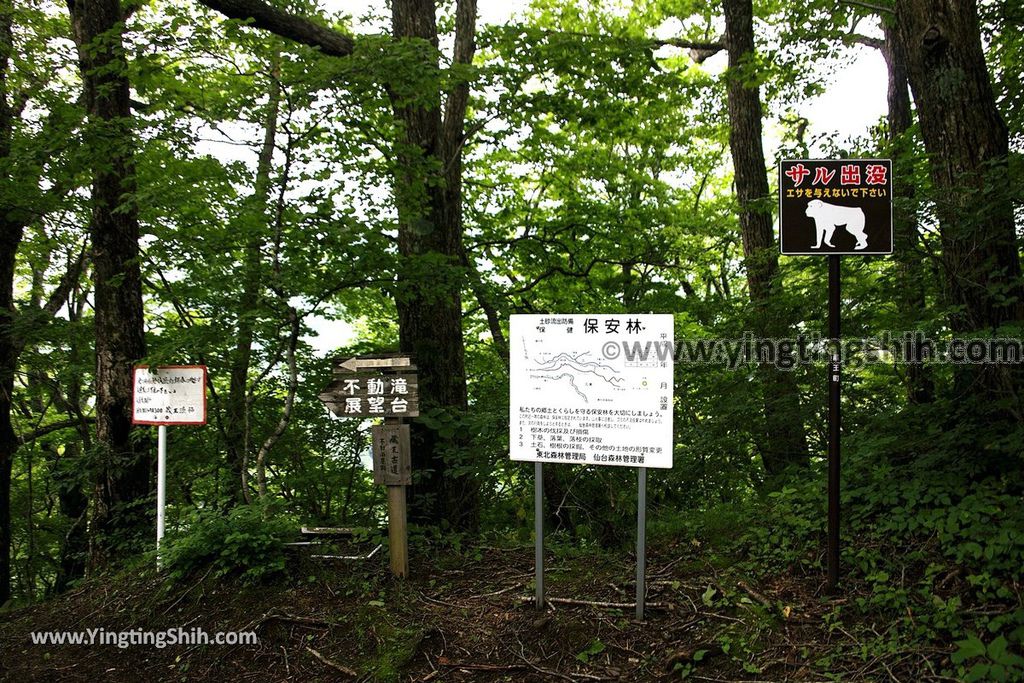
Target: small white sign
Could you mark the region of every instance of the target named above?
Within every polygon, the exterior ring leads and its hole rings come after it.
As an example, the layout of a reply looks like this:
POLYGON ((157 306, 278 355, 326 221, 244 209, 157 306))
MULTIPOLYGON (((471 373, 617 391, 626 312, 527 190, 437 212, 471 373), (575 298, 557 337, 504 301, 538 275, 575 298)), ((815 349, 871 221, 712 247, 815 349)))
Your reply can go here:
POLYGON ((134 374, 133 401, 133 423, 153 425, 202 425, 206 423, 206 378, 207 368, 203 366, 161 366, 152 371, 146 366, 136 366, 134 374))
POLYGON ((636 467, 671 468, 673 445, 673 316, 669 314, 554 314, 550 315, 512 315, 510 319, 510 454, 512 460, 552 463, 612 465, 636 467))

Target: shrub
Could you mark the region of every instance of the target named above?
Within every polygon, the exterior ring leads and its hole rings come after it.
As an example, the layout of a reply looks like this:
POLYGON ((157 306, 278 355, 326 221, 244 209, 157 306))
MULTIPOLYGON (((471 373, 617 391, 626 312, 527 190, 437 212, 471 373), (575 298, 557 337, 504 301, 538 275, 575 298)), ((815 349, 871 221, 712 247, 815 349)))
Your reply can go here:
POLYGON ((198 513, 189 521, 186 532, 170 539, 163 556, 170 578, 182 578, 198 571, 212 571, 214 576, 223 576, 237 573, 245 583, 256 583, 270 578, 285 571, 285 542, 299 526, 295 520, 286 515, 271 513, 266 507, 257 505, 237 506, 226 514, 198 513))

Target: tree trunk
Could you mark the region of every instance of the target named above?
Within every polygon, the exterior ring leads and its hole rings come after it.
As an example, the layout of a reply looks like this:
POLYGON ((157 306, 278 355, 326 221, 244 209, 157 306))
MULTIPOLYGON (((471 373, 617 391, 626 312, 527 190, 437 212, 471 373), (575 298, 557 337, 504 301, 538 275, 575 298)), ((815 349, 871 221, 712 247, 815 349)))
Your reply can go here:
MULTIPOLYGON (((762 144, 762 110, 758 87, 751 86, 754 50, 752 0, 723 0, 726 29, 725 40, 729 56, 729 71, 727 75, 727 99, 730 127, 730 146, 733 162, 737 197, 740 205, 740 222, 749 294, 753 308, 753 331, 760 337, 778 337, 788 333, 786 326, 777 322, 778 316, 771 308, 778 281, 778 254, 772 227, 771 203, 762 144)), ((791 466, 807 466, 808 450, 801 417, 799 389, 792 373, 779 370, 770 364, 762 363, 758 366, 764 409, 764 430, 759 446, 765 470, 770 475, 778 474, 791 466)))
MULTIPOLYGON (((87 525, 88 519, 88 497, 82 485, 79 473, 86 466, 83 454, 89 452, 92 446, 90 427, 82 419, 82 384, 79 377, 71 378, 67 391, 67 402, 71 410, 68 417, 80 419, 77 430, 80 443, 73 441, 65 444, 64 456, 58 457, 54 448, 51 469, 58 493, 58 500, 61 513, 71 521, 71 526, 62 540, 53 592, 60 593, 66 591, 71 582, 85 576, 89 546, 87 525)), ((74 322, 80 321, 84 307, 81 302, 77 306, 69 305, 69 321, 74 322)), ((80 359, 80 351, 76 346, 70 349, 69 362, 76 366, 80 359)))
POLYGON ((4 221, 0 225, 0 605, 6 603, 11 596, 11 542, 12 538, 10 502, 11 498, 11 480, 13 461, 19 442, 13 428, 11 415, 14 380, 18 354, 12 328, 15 314, 13 299, 15 257, 22 233, 20 226, 4 221))
MULTIPOLYGON (((916 189, 912 179, 913 151, 909 131, 912 125, 912 113, 905 56, 894 27, 884 19, 882 25, 884 36, 880 49, 886 63, 888 79, 887 96, 890 152, 893 157, 894 219, 897 304, 901 319, 917 327, 926 308, 924 284, 926 276, 917 218, 916 189)), ((931 403, 934 398, 934 384, 930 368, 919 363, 908 363, 906 383, 908 403, 913 404, 931 403)), ((914 358, 921 358, 921 344, 915 343, 914 358)))
MULTIPOLYGON (((12 538, 10 500, 13 459, 19 444, 11 422, 12 397, 18 352, 13 329, 15 312, 14 303, 14 275, 16 254, 25 229, 22 222, 8 218, 13 212, 4 206, 0 220, 0 607, 11 598, 11 544, 12 538)), ((12 181, 6 171, 11 150, 14 121, 7 78, 11 52, 13 48, 11 11, 5 9, 0 14, 0 155, 1 183, 8 184, 12 181)))
POLYGON ((120 543, 131 539, 149 527, 145 515, 131 513, 130 507, 148 493, 151 456, 143 444, 134 444, 131 411, 133 365, 145 355, 145 343, 138 241, 139 237, 138 212, 135 203, 135 178, 127 67, 122 40, 123 14, 119 0, 69 0, 74 35, 78 48, 94 158, 90 231, 94 277, 96 359, 96 399, 98 463, 95 486, 93 524, 94 560, 103 560, 115 535, 120 543))
MULTIPOLYGON (((978 331, 988 334, 1003 324, 1024 319, 1024 295, 1012 203, 1005 189, 1013 184, 1007 163, 1008 133, 995 102, 981 43, 975 0, 899 0, 896 4, 896 24, 899 40, 907 60, 908 78, 916 102, 924 144, 929 156, 945 269, 946 298, 952 309, 950 327, 959 336, 978 331)), ((988 401, 1014 396, 1015 387, 1005 366, 962 366, 957 369, 956 389, 959 399, 970 397, 988 401)))
POLYGON ((229 373, 229 391, 225 407, 225 431, 232 490, 236 492, 235 500, 240 503, 250 501, 248 486, 249 431, 246 427, 248 407, 247 394, 254 336, 254 322, 252 317, 260 302, 260 295, 263 285, 260 273, 264 241, 263 230, 268 221, 267 213, 273 158, 276 142, 281 92, 279 80, 280 70, 275 57, 270 80, 263 143, 258 157, 253 195, 243 216, 249 223, 242 228, 247 235, 241 295, 239 301, 239 320, 236 332, 236 342, 229 373))
MULTIPOLYGON (((400 350, 413 355, 418 363, 421 404, 457 418, 467 407, 461 297, 464 274, 462 267, 461 162, 464 123, 469 93, 468 83, 458 83, 446 93, 443 118, 440 91, 424 92, 397 80, 387 84, 396 120, 402 124, 396 152, 395 193, 399 223, 398 248, 403 260, 396 299, 399 321, 400 350)), ((449 447, 459 446, 418 421, 412 425, 413 463, 419 481, 412 488, 411 516, 416 521, 434 523, 444 520, 463 528, 477 524, 479 492, 475 477, 469 474, 452 475, 444 454, 449 447)), ((203 4, 232 18, 252 20, 252 25, 311 46, 333 56, 349 56, 355 45, 351 37, 273 7, 260 0, 199 0, 203 4)), ((393 0, 393 34, 398 39, 420 39, 421 56, 427 66, 438 70, 436 10, 433 0, 393 0)), ((476 0, 457 0, 454 63, 471 64, 475 50, 476 0)))
POLYGON ((78 442, 72 441, 65 444, 64 454, 59 456, 55 448, 49 445, 44 446, 54 482, 56 486, 60 513, 70 520, 71 525, 61 542, 58 560, 58 566, 53 588, 53 592, 58 594, 66 591, 71 582, 84 576, 88 551, 88 537, 86 531, 88 499, 78 482, 77 470, 82 464, 81 450, 78 442))
MULTIPOLYGON (((456 420, 467 407, 461 296, 464 277, 462 262, 461 151, 468 85, 458 85, 448 94, 442 119, 441 92, 412 92, 402 83, 392 83, 389 89, 396 118, 402 123, 394 190, 399 214, 398 248, 403 260, 396 299, 401 350, 414 356, 418 365, 421 401, 428 409, 438 408, 456 420)), ((454 475, 445 457, 445 449, 460 446, 418 421, 412 425, 414 470, 419 478, 412 488, 412 519, 435 524, 445 519, 459 529, 475 526, 478 514, 478 492, 475 478, 471 474, 454 475)), ((393 35, 398 39, 420 39, 425 42, 422 57, 436 68, 438 38, 433 0, 393 0, 393 35)), ((471 63, 474 50, 476 0, 459 0, 456 16, 455 60, 460 63, 471 63)))

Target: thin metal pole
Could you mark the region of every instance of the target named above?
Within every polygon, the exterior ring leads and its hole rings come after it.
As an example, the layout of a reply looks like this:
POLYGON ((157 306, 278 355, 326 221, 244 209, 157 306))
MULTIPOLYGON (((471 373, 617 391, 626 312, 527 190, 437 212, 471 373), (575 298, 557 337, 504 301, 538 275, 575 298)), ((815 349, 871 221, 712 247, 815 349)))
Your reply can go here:
POLYGON ((647 473, 645 467, 639 467, 638 472, 637 533, 636 590, 636 618, 640 621, 644 620, 645 604, 645 572, 646 512, 646 495, 647 473))
POLYGON ((543 521, 544 517, 543 506, 543 466, 542 462, 535 462, 535 574, 536 596, 536 609, 543 610, 545 602, 544 581, 543 534, 543 521))
POLYGON ((167 425, 158 425, 158 458, 157 481, 157 521, 156 538, 157 560, 157 569, 161 569, 161 560, 159 552, 165 529, 166 478, 167 425))
POLYGON ((828 317, 829 335, 832 346, 832 355, 829 365, 828 398, 828 522, 827 537, 828 589, 831 593, 837 590, 840 572, 840 436, 841 415, 840 410, 842 360, 840 353, 840 255, 830 255, 828 259, 829 263, 829 296, 828 317))

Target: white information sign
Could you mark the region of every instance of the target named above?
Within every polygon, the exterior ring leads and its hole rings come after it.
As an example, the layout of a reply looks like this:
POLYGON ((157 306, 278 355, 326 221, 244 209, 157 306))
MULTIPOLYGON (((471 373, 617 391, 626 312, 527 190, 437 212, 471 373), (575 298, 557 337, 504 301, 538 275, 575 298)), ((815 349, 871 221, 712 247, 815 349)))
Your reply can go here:
POLYGON ((669 314, 548 314, 510 316, 510 452, 512 460, 552 463, 609 465, 662 468, 672 468, 673 368, 673 316, 669 314))
POLYGON ((160 366, 153 372, 146 366, 137 366, 134 371, 133 410, 133 423, 156 425, 202 425, 206 423, 206 366, 160 366))

